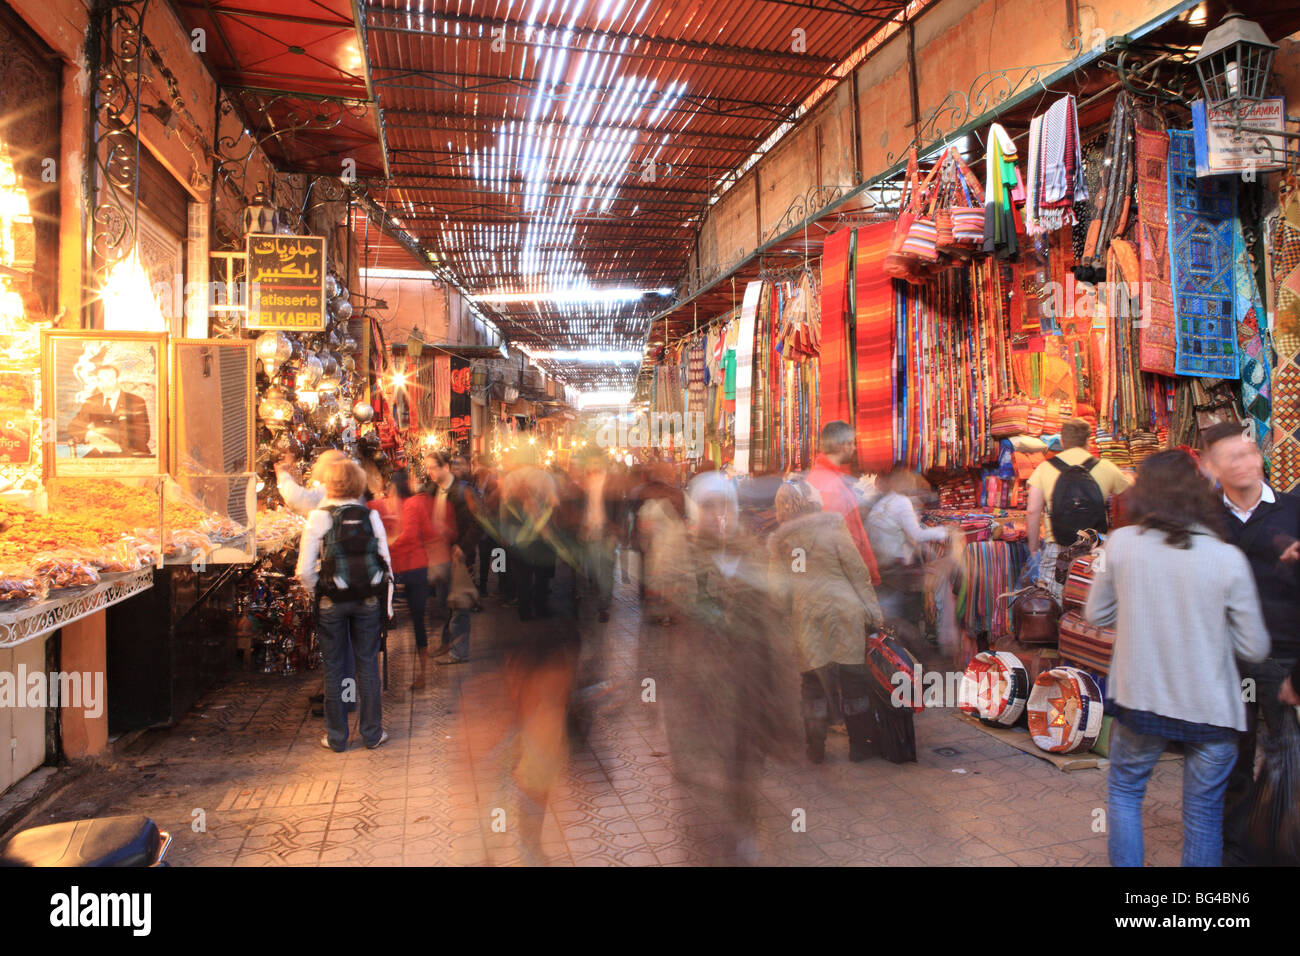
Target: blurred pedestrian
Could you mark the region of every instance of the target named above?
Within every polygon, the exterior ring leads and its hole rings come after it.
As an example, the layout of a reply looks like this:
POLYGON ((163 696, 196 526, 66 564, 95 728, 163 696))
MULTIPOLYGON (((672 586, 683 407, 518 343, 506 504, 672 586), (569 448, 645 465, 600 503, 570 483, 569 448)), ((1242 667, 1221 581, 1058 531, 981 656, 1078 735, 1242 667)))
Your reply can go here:
POLYGON ((396 582, 402 587, 411 616, 415 642, 416 672, 411 688, 416 691, 426 686, 428 651, 428 641, 426 621, 429 590, 428 571, 428 556, 430 548, 436 545, 437 534, 431 519, 431 506, 428 496, 411 490, 407 469, 399 469, 393 473, 390 483, 391 490, 401 505, 397 533, 388 540, 396 582))
POLYGON ((849 737, 850 761, 864 760, 871 754, 871 732, 869 672, 865 662, 865 633, 880 629, 884 619, 867 570, 841 515, 822 510, 819 496, 803 478, 792 478, 778 489, 774 503, 779 526, 768 539, 772 592, 783 628, 792 634, 801 680, 801 693, 807 757, 818 765, 825 759, 825 746, 829 726, 843 721, 849 737))
POLYGON ((1263 457, 1257 444, 1235 423, 1221 423, 1208 428, 1203 437, 1203 464, 1220 485, 1222 518, 1227 540, 1242 551, 1250 565, 1272 646, 1266 659, 1258 662, 1240 661, 1241 675, 1253 685, 1253 693, 1244 695, 1248 727, 1240 739, 1237 761, 1228 786, 1225 814, 1225 861, 1231 864, 1249 863, 1244 845, 1261 719, 1268 734, 1278 733, 1284 721, 1296 721, 1292 707, 1300 704, 1295 690, 1300 686, 1300 497, 1273 489, 1264 479, 1263 457))
POLYGON ((819 493, 825 510, 840 514, 844 519, 850 534, 870 574, 873 586, 879 586, 881 582, 876 560, 861 516, 860 503, 852 487, 848 465, 855 455, 855 437, 851 426, 842 421, 833 421, 823 427, 819 436, 819 452, 806 480, 819 493))

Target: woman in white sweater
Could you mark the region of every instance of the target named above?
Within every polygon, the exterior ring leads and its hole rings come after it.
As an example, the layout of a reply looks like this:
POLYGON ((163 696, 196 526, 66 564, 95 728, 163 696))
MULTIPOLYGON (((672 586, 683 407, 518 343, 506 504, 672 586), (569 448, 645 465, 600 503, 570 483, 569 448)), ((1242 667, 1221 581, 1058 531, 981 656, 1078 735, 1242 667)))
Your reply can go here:
POLYGON ((1237 735, 1247 727, 1237 660, 1259 661, 1268 655, 1269 643, 1251 570, 1243 554, 1220 537, 1216 529, 1222 510, 1192 458, 1181 450, 1157 453, 1142 463, 1133 495, 1135 524, 1110 534, 1084 610, 1089 623, 1117 630, 1105 709, 1114 715, 1108 787, 1109 857, 1114 866, 1143 866, 1142 804, 1150 773, 1169 740, 1182 740, 1185 754, 1183 799, 1184 867, 1221 865, 1223 796, 1236 757, 1237 735))

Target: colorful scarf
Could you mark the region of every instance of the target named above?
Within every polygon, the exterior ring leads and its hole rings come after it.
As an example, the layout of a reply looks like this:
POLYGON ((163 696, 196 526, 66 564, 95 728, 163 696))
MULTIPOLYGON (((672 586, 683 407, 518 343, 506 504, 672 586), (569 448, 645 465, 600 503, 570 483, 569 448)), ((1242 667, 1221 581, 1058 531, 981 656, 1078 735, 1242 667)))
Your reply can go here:
POLYGON ((1235 178, 1227 176, 1196 178, 1194 138, 1190 131, 1171 130, 1168 172, 1170 220, 1169 238, 1177 349, 1176 373, 1180 375, 1234 379, 1239 377, 1233 272, 1232 236, 1235 213, 1235 178))
POLYGON ((858 464, 863 471, 874 472, 887 470, 893 461, 893 357, 894 295, 890 277, 883 269, 884 260, 890 249, 894 223, 885 222, 858 228, 855 277, 856 325, 856 377, 858 464))
POLYGON ((823 244, 820 322, 820 336, 822 347, 822 388, 819 402, 822 421, 851 421, 852 413, 849 397, 847 333, 845 323, 849 248, 853 229, 844 229, 828 236, 823 244))

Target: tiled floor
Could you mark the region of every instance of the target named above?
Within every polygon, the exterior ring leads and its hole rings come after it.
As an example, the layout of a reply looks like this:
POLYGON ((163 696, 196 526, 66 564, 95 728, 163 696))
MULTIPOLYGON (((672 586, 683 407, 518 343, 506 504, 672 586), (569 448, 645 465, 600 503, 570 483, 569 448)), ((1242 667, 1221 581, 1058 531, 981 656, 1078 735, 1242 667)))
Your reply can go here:
MULTIPOLYGON (((507 769, 513 750, 500 714, 504 712, 499 663, 492 653, 491 631, 509 625, 512 613, 488 598, 486 612, 474 616, 475 663, 435 671, 426 690, 409 691, 410 631, 395 632, 384 712, 390 742, 374 752, 358 746, 342 755, 321 749, 322 720, 312 716, 308 697, 319 687, 319 673, 292 678, 237 676, 171 730, 149 732, 114 762, 75 782, 35 823, 103 813, 147 812, 176 838, 169 857, 177 865, 502 865, 528 862, 514 823, 519 802, 507 769)), ((767 766, 761 784, 760 863, 776 865, 1105 865, 1104 771, 1066 772, 994 740, 943 710, 917 715, 918 763, 897 766, 879 759, 849 764, 846 738, 832 733, 825 765, 767 766)), ((607 660, 627 702, 601 714, 585 743, 576 743, 545 817, 540 843, 545 862, 555 865, 701 865, 725 860, 726 836, 674 779, 659 706, 640 702, 638 668, 645 659, 634 592, 620 584, 613 620, 606 626, 607 660)), ((1148 862, 1175 865, 1179 860, 1181 760, 1158 763, 1147 800, 1148 862)))

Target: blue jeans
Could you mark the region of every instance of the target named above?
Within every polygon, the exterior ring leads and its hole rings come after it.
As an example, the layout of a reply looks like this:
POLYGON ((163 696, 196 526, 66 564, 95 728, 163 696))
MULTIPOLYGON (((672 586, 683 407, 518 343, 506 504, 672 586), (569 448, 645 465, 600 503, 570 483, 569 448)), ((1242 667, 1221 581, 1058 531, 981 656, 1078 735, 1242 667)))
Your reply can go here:
POLYGON ((429 591, 426 567, 396 573, 396 579, 402 586, 410 612, 416 645, 420 649, 427 648, 428 642, 426 623, 426 613, 429 591))
MULTIPOLYGON (((1236 740, 1202 742, 1185 742, 1182 811, 1184 831, 1182 865, 1186 867, 1216 867, 1222 864, 1224 792, 1237 756, 1236 740)), ((1144 862, 1142 806, 1149 777, 1167 742, 1164 737, 1134 733, 1116 721, 1112 733, 1108 787, 1108 850, 1112 866, 1142 866, 1144 862)))
POLYGON ((448 654, 456 660, 466 660, 469 654, 470 614, 468 610, 452 610, 447 604, 451 580, 451 566, 450 562, 433 565, 433 575, 432 588, 435 600, 440 609, 439 613, 445 617, 442 632, 442 643, 449 646, 448 654))
POLYGON ((324 670, 324 709, 328 741, 333 750, 346 750, 349 734, 344 695, 359 702, 359 729, 366 746, 376 746, 382 734, 382 711, 381 686, 378 657, 381 643, 381 597, 373 597, 358 601, 336 603, 324 596, 320 600, 318 631, 324 670), (354 665, 355 685, 344 687, 349 673, 349 655, 354 665))

